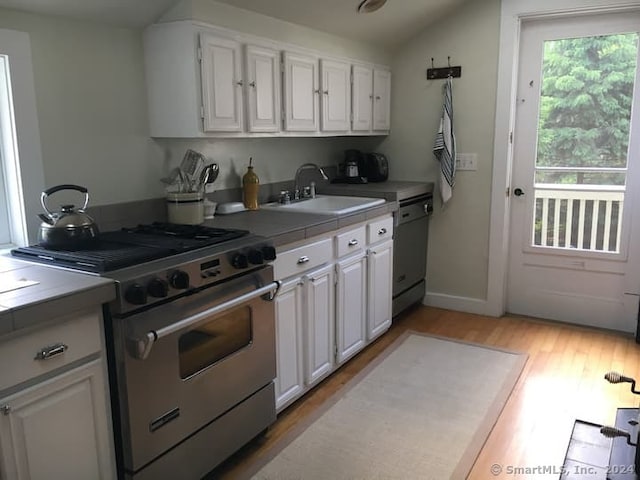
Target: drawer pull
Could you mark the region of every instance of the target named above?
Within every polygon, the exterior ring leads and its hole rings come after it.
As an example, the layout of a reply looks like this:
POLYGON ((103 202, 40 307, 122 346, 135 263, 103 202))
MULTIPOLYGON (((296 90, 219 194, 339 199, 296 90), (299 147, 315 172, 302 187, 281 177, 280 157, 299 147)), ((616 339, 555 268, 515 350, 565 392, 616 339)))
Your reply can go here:
POLYGON ((0 412, 6 416, 10 414, 11 410, 11 408, 10 406, 5 404, 5 405, 0 406, 0 412))
POLYGON ((357 243, 359 243, 357 239, 353 239, 348 242, 348 246, 355 246, 359 244, 357 243))
POLYGON ((307 256, 302 256, 297 260, 297 264, 304 264, 309 262, 310 260, 311 259, 307 256))
POLYGON ((53 345, 45 347, 36 353, 34 360, 46 360, 53 357, 64 353, 68 348, 66 344, 58 343, 53 345))
POLYGON ((381 236, 386 234, 387 233, 387 229, 385 228, 380 228, 382 229, 378 230, 378 235, 381 236))

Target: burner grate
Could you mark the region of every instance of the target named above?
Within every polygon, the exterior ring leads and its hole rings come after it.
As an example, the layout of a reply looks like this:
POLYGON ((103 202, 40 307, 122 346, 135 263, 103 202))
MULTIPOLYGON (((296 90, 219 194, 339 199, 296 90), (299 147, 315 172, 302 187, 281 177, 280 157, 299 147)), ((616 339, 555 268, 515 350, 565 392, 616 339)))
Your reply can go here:
POLYGON ((249 234, 247 230, 222 229, 196 225, 183 225, 155 222, 148 225, 141 225, 116 231, 101 233, 98 243, 82 250, 52 250, 36 245, 12 250, 12 255, 24 259, 91 272, 101 273, 135 265, 181 253, 219 244, 223 242, 234 240, 249 234))
POLYGON ((141 246, 133 246, 101 241, 91 248, 83 250, 50 250, 37 245, 14 249, 11 253, 16 257, 48 264, 97 273, 105 272, 165 257, 174 253, 169 249, 164 249, 141 246))

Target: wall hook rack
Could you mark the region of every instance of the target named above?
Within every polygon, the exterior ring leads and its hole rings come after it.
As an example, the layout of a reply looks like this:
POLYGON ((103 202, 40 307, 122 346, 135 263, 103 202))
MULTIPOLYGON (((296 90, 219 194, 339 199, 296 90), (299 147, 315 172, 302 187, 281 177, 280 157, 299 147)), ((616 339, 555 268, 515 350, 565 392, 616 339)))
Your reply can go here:
POLYGON ((449 77, 456 78, 460 78, 461 76, 462 66, 451 66, 450 61, 450 56, 448 56, 448 67, 440 67, 438 68, 434 67, 434 57, 431 58, 431 68, 427 68, 427 80, 444 79, 449 77))

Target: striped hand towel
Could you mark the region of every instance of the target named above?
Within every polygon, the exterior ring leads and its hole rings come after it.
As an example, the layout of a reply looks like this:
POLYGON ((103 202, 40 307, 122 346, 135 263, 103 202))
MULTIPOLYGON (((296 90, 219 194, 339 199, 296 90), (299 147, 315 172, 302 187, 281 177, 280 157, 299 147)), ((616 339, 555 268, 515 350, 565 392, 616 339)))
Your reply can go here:
POLYGON ((440 163, 440 193, 444 205, 452 196, 452 189, 455 183, 455 171, 456 145, 454 132, 453 119, 452 78, 448 77, 447 81, 444 86, 444 100, 442 116, 438 132, 434 143, 433 152, 436 158, 440 163))

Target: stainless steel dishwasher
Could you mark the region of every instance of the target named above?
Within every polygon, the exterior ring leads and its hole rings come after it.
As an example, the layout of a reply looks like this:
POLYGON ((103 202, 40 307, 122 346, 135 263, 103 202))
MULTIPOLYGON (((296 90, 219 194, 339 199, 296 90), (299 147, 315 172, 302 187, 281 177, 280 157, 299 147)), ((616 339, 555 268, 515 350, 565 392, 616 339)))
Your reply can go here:
POLYGON ((432 194, 424 194, 400 200, 395 222, 392 297, 393 295, 392 313, 394 317, 411 306, 423 300, 426 290, 426 272, 429 216, 433 210, 433 199, 432 194))

